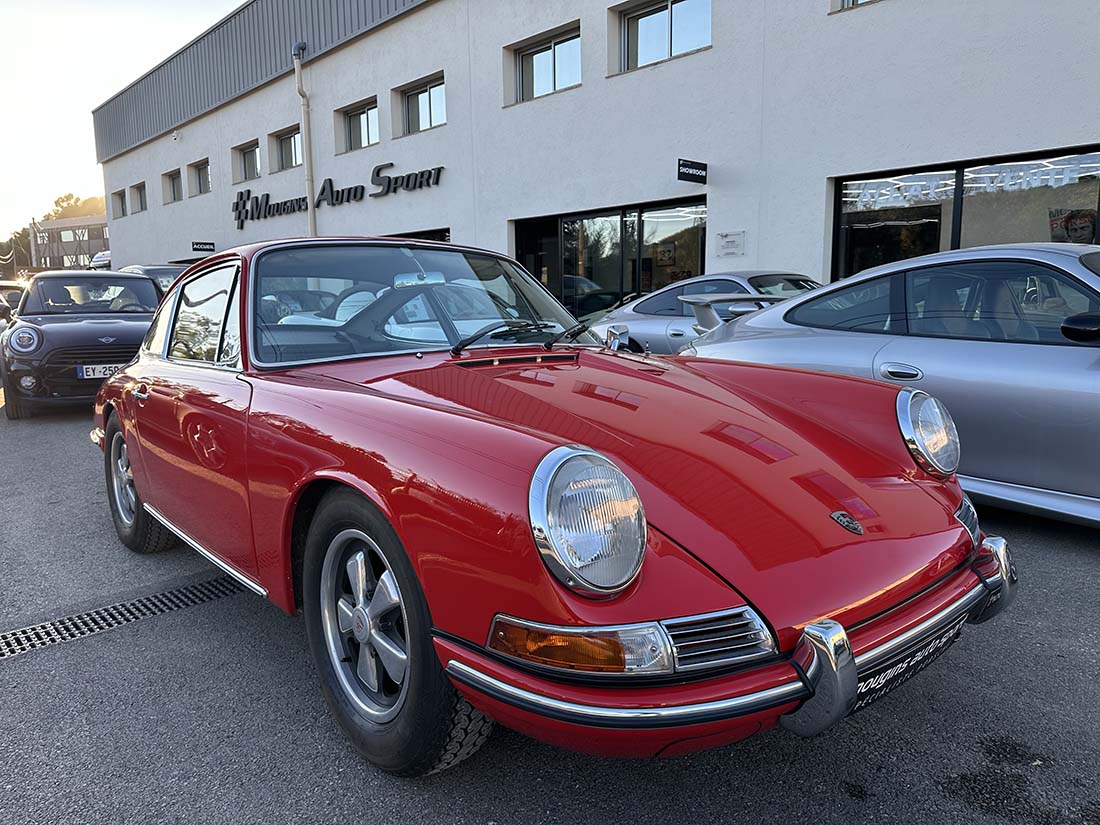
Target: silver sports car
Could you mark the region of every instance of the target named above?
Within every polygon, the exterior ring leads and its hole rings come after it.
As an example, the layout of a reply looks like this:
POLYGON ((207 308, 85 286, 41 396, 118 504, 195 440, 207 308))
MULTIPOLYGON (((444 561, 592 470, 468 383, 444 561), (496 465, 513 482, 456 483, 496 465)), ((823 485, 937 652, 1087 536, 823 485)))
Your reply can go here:
MULTIPOLYGON (((955 419, 963 447, 960 475, 963 487, 976 497, 1018 509, 1100 525, 1100 246, 1061 244, 1025 244, 977 248, 941 253, 883 266, 720 326, 681 351, 686 355, 792 366, 861 376, 923 389, 944 402, 955 419)), ((813 405, 813 398, 796 402, 813 405)))
MULTIPOLYGON (((585 318, 592 330, 603 340, 610 325, 625 324, 629 331, 629 348, 640 352, 646 350, 658 354, 673 354, 696 337, 693 309, 679 300, 682 295, 708 294, 735 295, 762 295, 776 297, 788 297, 802 294, 820 286, 816 281, 803 275, 770 271, 744 271, 710 274, 672 283, 649 294, 635 298, 595 319, 585 318)), ((736 316, 739 311, 754 311, 764 304, 740 303, 736 305, 717 303, 715 308, 720 316, 728 319, 736 316)))

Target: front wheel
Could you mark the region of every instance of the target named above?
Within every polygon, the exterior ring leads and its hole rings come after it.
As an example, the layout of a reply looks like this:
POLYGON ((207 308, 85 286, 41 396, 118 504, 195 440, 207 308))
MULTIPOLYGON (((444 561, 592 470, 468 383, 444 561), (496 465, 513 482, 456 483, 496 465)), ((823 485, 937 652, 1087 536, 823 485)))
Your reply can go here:
POLYGON ((130 460, 129 450, 116 413, 112 413, 106 427, 104 456, 106 482, 111 515, 120 541, 129 549, 137 553, 146 554, 162 551, 175 544, 176 538, 168 529, 144 509, 141 499, 136 490, 130 460))
POLYGON ((30 413, 28 405, 18 398, 17 394, 5 379, 3 382, 4 398, 4 407, 5 415, 8 420, 17 420, 29 417, 30 413))
POLYGON ((307 536, 303 568, 303 600, 309 644, 327 702, 343 732, 367 759, 385 771, 404 776, 417 776, 442 771, 475 753, 488 737, 492 722, 459 696, 444 673, 431 641, 431 617, 414 569, 392 528, 374 506, 352 490, 330 492, 318 507, 307 536))

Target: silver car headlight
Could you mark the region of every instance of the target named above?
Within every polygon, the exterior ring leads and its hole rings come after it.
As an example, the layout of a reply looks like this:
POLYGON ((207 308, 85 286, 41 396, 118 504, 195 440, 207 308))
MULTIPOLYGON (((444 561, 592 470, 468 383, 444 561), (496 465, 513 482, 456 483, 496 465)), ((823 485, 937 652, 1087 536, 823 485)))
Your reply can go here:
POLYGON ((535 542, 548 568, 566 586, 583 595, 598 598, 619 592, 632 582, 640 570, 646 545, 646 518, 640 498, 632 483, 615 465, 599 454, 579 447, 559 447, 548 454, 536 468, 529 492, 529 513, 535 542))
POLYGON ((13 351, 22 354, 28 354, 36 350, 41 345, 42 337, 38 330, 30 327, 23 327, 11 333, 8 337, 8 344, 13 351))
POLYGON ((899 393, 897 401, 897 412, 900 429, 906 444, 918 465, 930 474, 943 478, 949 477, 957 471, 960 459, 960 444, 955 424, 945 406, 939 401, 921 390, 906 388, 899 393))

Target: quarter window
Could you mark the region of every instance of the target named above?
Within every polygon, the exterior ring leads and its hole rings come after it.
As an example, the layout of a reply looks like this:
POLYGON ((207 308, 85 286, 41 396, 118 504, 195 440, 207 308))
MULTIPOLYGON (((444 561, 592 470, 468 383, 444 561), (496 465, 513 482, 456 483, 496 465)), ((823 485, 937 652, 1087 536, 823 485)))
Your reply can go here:
POLYGON ((406 113, 406 133, 411 134, 445 124, 447 119, 446 106, 445 84, 442 79, 407 93, 405 97, 406 113))
POLYGON ((189 280, 181 289, 170 346, 170 357, 184 360, 214 363, 217 359, 226 312, 234 282, 236 267, 222 267, 189 280))
POLYGON ((634 311, 641 314, 667 316, 680 316, 682 313, 680 308, 682 304, 679 300, 679 296, 683 294, 683 287, 678 287, 661 292, 642 301, 635 307, 634 311))
POLYGON ((172 301, 164 299, 155 315, 142 345, 142 349, 147 352, 158 356, 162 354, 171 316, 171 308, 172 301))
POLYGON ((894 275, 852 285, 808 301, 790 311, 785 317, 787 321, 804 326, 842 330, 870 332, 901 332, 905 324, 901 311, 891 311, 899 299, 902 276, 894 275))
POLYGON ((526 101, 577 85, 581 84, 581 43, 579 31, 573 31, 560 37, 550 40, 520 54, 519 59, 520 87, 520 100, 526 101))
POLYGON ((1047 267, 1024 261, 982 261, 925 268, 906 273, 906 312, 910 335, 1022 343, 1074 344, 1061 334, 1061 323, 1070 315, 1100 310, 1100 298, 1065 274, 1047 267))
POLYGON ((660 3, 648 5, 626 15, 624 19, 626 53, 625 70, 631 70, 710 45, 711 41, 711 0, 668 0, 660 3))

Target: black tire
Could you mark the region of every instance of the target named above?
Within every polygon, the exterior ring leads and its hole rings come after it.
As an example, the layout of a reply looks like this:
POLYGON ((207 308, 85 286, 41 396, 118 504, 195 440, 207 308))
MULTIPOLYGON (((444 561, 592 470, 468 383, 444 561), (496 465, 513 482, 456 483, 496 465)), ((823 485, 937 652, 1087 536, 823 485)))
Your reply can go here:
POLYGON ((16 393, 10 386, 6 379, 3 383, 4 395, 4 405, 5 415, 8 420, 18 420, 26 418, 30 416, 30 407, 18 398, 16 393))
POLYGON ((115 529, 121 543, 133 552, 141 554, 149 554, 163 551, 175 545, 179 539, 144 509, 140 497, 134 489, 135 502, 132 517, 129 521, 121 511, 114 488, 114 483, 111 446, 116 436, 122 438, 121 428, 117 415, 112 413, 107 424, 104 445, 104 465, 108 502, 115 529))
POLYGON ((641 354, 645 352, 644 348, 639 344, 632 338, 629 338, 627 345, 627 350, 633 353, 641 354))
POLYGON ((442 669, 431 638, 431 615, 414 569, 392 527, 373 504, 352 490, 331 491, 318 506, 308 532, 303 562, 303 603, 308 641, 326 702, 344 733, 365 758, 386 772, 405 777, 422 776, 452 767, 475 753, 488 738, 493 723, 459 696, 442 669), (393 718, 379 722, 360 710, 341 683, 329 651, 322 611, 322 574, 325 558, 340 535, 349 529, 363 532, 373 541, 399 586, 408 662, 403 696, 393 718))

